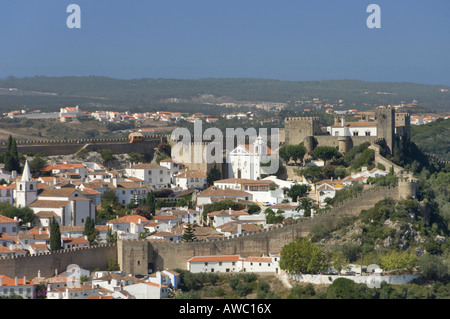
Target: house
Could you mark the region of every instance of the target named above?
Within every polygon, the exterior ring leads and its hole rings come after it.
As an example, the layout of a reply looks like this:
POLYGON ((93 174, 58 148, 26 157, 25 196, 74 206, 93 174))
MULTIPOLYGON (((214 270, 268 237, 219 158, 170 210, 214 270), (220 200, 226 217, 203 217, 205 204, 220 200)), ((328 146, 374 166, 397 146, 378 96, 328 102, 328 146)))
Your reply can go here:
POLYGON ((195 273, 222 272, 267 272, 278 273, 280 272, 279 263, 280 258, 278 254, 269 254, 269 256, 243 258, 238 255, 228 255, 206 256, 197 256, 190 258, 187 262, 187 269, 191 272, 195 273))
POLYGON ((155 283, 151 282, 144 282, 135 284, 132 285, 124 286, 123 289, 133 295, 137 299, 159 299, 168 298, 169 294, 169 288, 165 285, 155 283))
POLYGON ((137 239, 140 233, 145 232, 144 227, 148 221, 145 217, 138 215, 128 215, 108 221, 106 224, 112 231, 113 233, 117 233, 123 238, 137 239))
POLYGON ((147 237, 150 239, 163 239, 169 242, 179 242, 182 236, 181 234, 177 234, 170 232, 169 232, 160 231, 150 236, 147 237))
POLYGON ((243 259, 238 255, 219 255, 217 256, 197 256, 190 258, 187 262, 187 268, 190 272, 194 273, 215 272, 238 272, 242 270, 242 263, 243 259))
POLYGON ((266 202, 274 204, 282 202, 284 198, 284 192, 282 188, 277 185, 274 181, 270 180, 255 180, 243 178, 230 178, 214 181, 214 185, 222 189, 226 189, 227 188, 237 190, 242 190, 252 195, 252 200, 260 204, 266 202))
POLYGON ((302 211, 297 211, 297 206, 293 205, 290 203, 278 203, 280 204, 273 205, 270 207, 275 213, 279 210, 283 211, 283 216, 285 219, 290 218, 297 218, 303 216, 303 215, 302 211))
POLYGON ((101 288, 116 292, 122 290, 122 287, 134 284, 139 282, 139 280, 132 276, 116 273, 109 273, 97 278, 92 279, 92 284, 94 287, 101 288))
POLYGON ((197 194, 197 206, 213 203, 214 199, 235 199, 233 200, 239 199, 247 201, 253 201, 253 196, 249 193, 242 190, 231 189, 231 188, 222 189, 216 186, 212 186, 197 194))
POLYGON ((130 167, 125 169, 127 177, 135 177, 143 180, 146 185, 150 186, 155 189, 166 188, 170 188, 171 180, 171 171, 166 167, 159 165, 151 163, 142 163, 130 167))
POLYGON ((91 245, 90 244, 87 238, 86 239, 87 236, 79 238, 62 238, 62 249, 66 249, 84 247, 88 247, 91 245))
POLYGON ((158 284, 164 285, 174 290, 177 290, 180 278, 180 274, 174 271, 168 270, 164 270, 162 271, 158 271, 148 276, 148 280, 153 283, 158 284))
POLYGON ((30 281, 25 278, 27 277, 19 278, 18 277, 12 278, 4 275, 0 275, 0 297, 8 297, 14 295, 23 297, 25 299, 33 299, 36 289, 37 285, 30 281))
POLYGON ((237 211, 231 210, 231 207, 227 210, 215 211, 207 214, 208 222, 209 224, 215 226, 213 227, 217 228, 221 226, 234 220, 237 220, 240 215, 249 215, 244 211, 237 211))
POLYGON ((13 236, 17 236, 17 235, 19 231, 19 222, 17 218, 13 219, 0 214, 0 233, 9 234, 7 235, 13 236))
POLYGON ((227 226, 223 224, 219 231, 224 234, 224 237, 233 237, 243 235, 247 235, 253 233, 262 231, 262 228, 256 225, 251 223, 246 223, 234 222, 227 226))
POLYGON ((62 287, 53 289, 47 291, 47 299, 87 299, 93 296, 100 296, 100 288, 95 288, 91 285, 82 285, 77 287, 62 287))
POLYGON ((14 202, 13 191, 14 193, 14 185, 4 186, 6 185, 0 185, 0 202, 6 202, 10 204, 13 204, 14 202))
POLYGON ((179 187, 183 189, 202 189, 206 187, 208 183, 207 182, 207 175, 201 171, 199 170, 192 170, 184 169, 186 170, 180 172, 179 174, 174 177, 174 184, 179 187))
POLYGON ((279 258, 275 257, 266 256, 262 257, 248 257, 243 260, 243 271, 246 272, 259 272, 257 273, 264 272, 271 273, 275 272, 276 274, 280 273, 279 258))

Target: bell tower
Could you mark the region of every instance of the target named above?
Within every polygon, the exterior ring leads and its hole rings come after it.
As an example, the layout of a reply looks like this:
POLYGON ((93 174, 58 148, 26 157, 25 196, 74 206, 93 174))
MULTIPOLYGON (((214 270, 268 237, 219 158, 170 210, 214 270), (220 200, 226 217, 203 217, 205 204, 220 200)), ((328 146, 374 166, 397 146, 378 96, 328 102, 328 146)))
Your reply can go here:
POLYGON ((15 207, 24 207, 29 205, 37 200, 37 181, 33 181, 30 170, 29 166, 28 161, 26 161, 21 180, 16 182, 15 199, 15 207))

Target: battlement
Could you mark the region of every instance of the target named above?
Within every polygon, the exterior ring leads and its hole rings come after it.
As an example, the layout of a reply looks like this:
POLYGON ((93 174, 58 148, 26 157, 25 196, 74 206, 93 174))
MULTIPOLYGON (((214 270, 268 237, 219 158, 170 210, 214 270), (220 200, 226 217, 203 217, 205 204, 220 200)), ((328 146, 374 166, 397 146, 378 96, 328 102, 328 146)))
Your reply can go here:
POLYGON ((289 122, 302 121, 318 121, 320 120, 319 117, 287 117, 286 119, 285 117, 285 122, 289 122))

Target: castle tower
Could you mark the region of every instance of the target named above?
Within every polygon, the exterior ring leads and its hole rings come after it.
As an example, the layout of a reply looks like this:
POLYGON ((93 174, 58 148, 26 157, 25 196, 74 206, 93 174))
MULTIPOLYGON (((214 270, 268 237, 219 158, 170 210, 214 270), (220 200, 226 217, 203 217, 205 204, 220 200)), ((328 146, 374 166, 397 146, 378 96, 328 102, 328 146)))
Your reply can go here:
POLYGON ((297 145, 304 141, 307 136, 321 135, 320 124, 319 117, 289 117, 285 119, 285 144, 290 145, 297 145))
POLYGON ((28 161, 26 161, 21 180, 16 182, 15 199, 15 207, 24 207, 29 205, 37 200, 37 181, 33 181, 30 170, 29 166, 28 161))
POLYGON ((395 112, 393 108, 387 107, 378 107, 375 112, 375 117, 377 124, 377 138, 383 138, 386 144, 387 153, 393 155, 395 139, 395 112))

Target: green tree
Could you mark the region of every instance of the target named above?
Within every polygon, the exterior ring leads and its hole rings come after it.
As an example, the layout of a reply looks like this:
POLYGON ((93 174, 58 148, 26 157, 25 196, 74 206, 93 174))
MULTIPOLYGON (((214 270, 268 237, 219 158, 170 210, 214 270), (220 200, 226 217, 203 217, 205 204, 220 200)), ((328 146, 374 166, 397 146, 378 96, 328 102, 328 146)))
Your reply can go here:
POLYGON ((84 231, 84 235, 87 236, 89 243, 92 245, 96 244, 98 240, 99 236, 99 232, 95 227, 95 221, 91 217, 87 217, 86 219, 84 231))
POLYGON ((304 197, 307 195, 310 189, 308 185, 298 184, 294 184, 296 185, 292 185, 290 189, 287 192, 287 196, 289 196, 292 200, 293 202, 297 202, 297 198, 304 197))
POLYGON ((218 169, 216 165, 214 165, 214 167, 208 172, 207 173, 207 182, 209 186, 213 185, 214 181, 220 180, 222 178, 222 174, 220 170, 218 169))
POLYGON ((187 242, 193 242, 196 238, 196 237, 193 231, 192 226, 190 223, 187 223, 186 227, 184 230, 183 234, 181 238, 182 241, 187 242))
POLYGON ((298 239, 284 246, 281 250, 280 268, 291 274, 308 273, 315 274, 327 267, 327 258, 324 249, 316 245, 304 238, 298 238, 298 239))
POLYGON ((309 217, 311 216, 311 212, 313 207, 313 203, 311 199, 306 197, 301 199, 300 198, 299 204, 296 208, 296 212, 297 211, 303 210, 304 217, 309 217))
POLYGON ((410 251, 405 251, 399 252, 394 250, 385 254, 381 258, 381 267, 386 270, 395 270, 401 272, 410 272, 417 264, 418 260, 414 253, 410 251))
POLYGON ((116 271, 120 270, 120 267, 116 259, 109 259, 107 265, 107 271, 116 271))
POLYGON ((421 273, 425 278, 433 280, 441 280, 448 276, 448 266, 442 261, 441 257, 429 254, 425 254, 419 258, 418 265, 421 273))
POLYGON ((58 223, 54 217, 53 217, 51 222, 50 225, 50 250, 53 251, 60 250, 62 247, 61 236, 60 227, 58 223))
POLYGON ((267 209, 263 212, 266 216, 266 222, 269 224, 275 224, 280 223, 282 222, 284 217, 282 216, 283 211, 279 210, 275 213, 271 208, 265 208, 267 209))
POLYGON ((107 189, 103 194, 101 198, 101 205, 103 209, 106 209, 107 207, 111 207, 113 208, 119 206, 120 206, 119 199, 119 198, 115 191, 111 189, 107 189))
POLYGON ((21 170, 18 151, 17 148, 16 140, 10 135, 8 139, 7 149, 5 154, 4 155, 4 164, 5 164, 4 168, 5 170, 10 172, 15 171, 19 173, 21 172, 21 170))
POLYGON ((339 156, 340 154, 338 150, 334 147, 326 146, 319 146, 315 148, 313 152, 315 157, 323 160, 326 165, 327 160, 328 161, 339 156))
POLYGON ((41 169, 45 167, 46 163, 46 162, 43 158, 39 156, 35 156, 31 162, 29 163, 30 171, 33 173, 39 172, 41 169))
POLYGON ((109 227, 108 226, 107 234, 107 238, 106 238, 108 243, 112 243, 112 244, 117 242, 117 232, 113 232, 111 228, 109 227))

